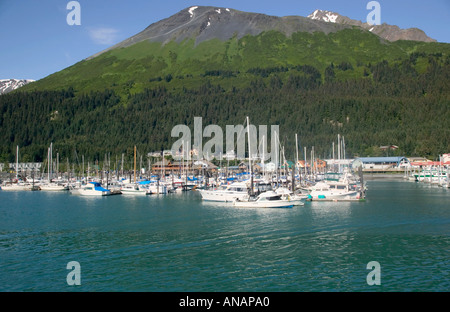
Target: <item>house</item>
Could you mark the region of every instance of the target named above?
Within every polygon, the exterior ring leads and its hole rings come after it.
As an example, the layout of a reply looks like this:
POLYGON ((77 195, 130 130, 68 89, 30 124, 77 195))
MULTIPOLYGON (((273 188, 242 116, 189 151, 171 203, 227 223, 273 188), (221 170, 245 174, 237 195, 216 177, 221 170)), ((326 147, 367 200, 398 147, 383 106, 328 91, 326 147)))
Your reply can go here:
POLYGON ((327 166, 327 162, 323 160, 319 159, 316 159, 314 162, 314 166, 315 170, 319 170, 321 171, 325 170, 327 166))
POLYGON ((299 160, 297 163, 297 167, 301 168, 310 167, 310 165, 303 160, 299 160))
POLYGON ((238 166, 241 171, 247 171, 249 168, 249 164, 245 162, 240 162, 238 166))
MULTIPOLYGON (((181 162, 174 162, 166 160, 162 161, 155 162, 152 166, 152 171, 155 173, 159 173, 163 172, 163 171, 167 173, 171 172, 175 172, 179 171, 183 168, 183 163, 181 162)), ((189 165, 185 161, 184 165, 189 165)))
POLYGON ((196 170, 213 170, 213 171, 218 169, 218 167, 211 162, 206 160, 199 160, 193 162, 193 168, 196 170))
POLYGON ((286 161, 285 163, 281 165, 281 168, 284 169, 285 167, 289 169, 293 168, 294 166, 294 162, 290 161, 286 161))

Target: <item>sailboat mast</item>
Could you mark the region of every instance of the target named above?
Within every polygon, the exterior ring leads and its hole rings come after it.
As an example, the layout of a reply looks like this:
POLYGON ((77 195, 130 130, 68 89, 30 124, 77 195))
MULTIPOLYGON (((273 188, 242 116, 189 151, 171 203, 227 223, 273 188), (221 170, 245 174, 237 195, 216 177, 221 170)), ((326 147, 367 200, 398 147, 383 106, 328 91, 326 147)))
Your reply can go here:
POLYGON ((19 147, 17 144, 16 151, 16 178, 18 181, 18 165, 19 151, 19 147))
POLYGON ((248 142, 249 160, 249 168, 251 181, 251 185, 250 194, 253 195, 253 177, 252 170, 251 153, 250 135, 250 127, 249 122, 249 118, 247 115, 247 126, 248 142))
POLYGON ((136 183, 136 146, 134 146, 134 183, 136 183))
POLYGON ((84 155, 82 155, 82 168, 83 176, 82 176, 84 180, 85 175, 84 166, 84 155))
POLYGON ((338 134, 338 171, 340 174, 341 170, 341 166, 340 162, 341 156, 341 147, 340 134, 338 134))
POLYGON ((47 158, 48 164, 48 180, 50 183, 50 161, 51 163, 50 156, 50 146, 48 149, 48 154, 47 158))
POLYGON ((262 153, 263 155, 262 159, 263 175, 264 179, 266 178, 265 171, 265 162, 264 164, 265 156, 265 137, 263 134, 263 140, 262 153))
POLYGON ((53 164, 52 155, 52 144, 51 142, 50 149, 50 176, 49 183, 50 181, 50 180, 52 177, 53 164))
POLYGON ((294 167, 295 168, 297 168, 299 159, 298 156, 298 141, 297 134, 295 134, 296 152, 296 163, 294 167))
POLYGON ((307 175, 307 152, 306 147, 304 147, 304 154, 305 170, 305 178, 307 175))

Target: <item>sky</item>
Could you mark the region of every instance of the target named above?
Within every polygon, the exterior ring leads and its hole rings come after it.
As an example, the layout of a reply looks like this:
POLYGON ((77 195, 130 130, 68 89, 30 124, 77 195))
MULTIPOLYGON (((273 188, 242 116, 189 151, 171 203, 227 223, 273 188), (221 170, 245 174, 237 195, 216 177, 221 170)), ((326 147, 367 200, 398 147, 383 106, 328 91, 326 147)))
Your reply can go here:
MULTIPOLYGON (((307 16, 317 9, 333 11, 350 18, 366 22, 367 15, 372 11, 366 7, 370 0, 279 0, 275 1, 261 0, 224 0, 220 1, 208 0, 168 0, 164 1, 142 0, 78 0, 79 8, 79 25, 68 25, 68 15, 74 20, 75 7, 67 7, 71 0, 0 0, 0 80, 9 78, 38 80, 63 69, 136 34, 151 24, 177 13, 182 10, 196 5, 221 7, 276 16, 286 16, 290 15, 307 16)), ((381 22, 405 28, 416 27, 422 29, 430 37, 440 42, 450 43, 450 0, 377 0, 381 8, 381 22)))

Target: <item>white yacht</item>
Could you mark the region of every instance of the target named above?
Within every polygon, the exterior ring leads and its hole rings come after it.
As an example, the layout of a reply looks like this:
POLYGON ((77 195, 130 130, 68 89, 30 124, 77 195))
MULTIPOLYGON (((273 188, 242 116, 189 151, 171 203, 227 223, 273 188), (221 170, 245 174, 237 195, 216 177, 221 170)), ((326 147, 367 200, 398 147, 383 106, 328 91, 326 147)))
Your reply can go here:
POLYGON ((87 196, 107 196, 111 194, 111 191, 106 189, 102 187, 100 183, 96 182, 89 182, 88 184, 84 185, 79 188, 74 189, 70 192, 73 194, 87 196))
POLYGON ((305 201, 307 197, 293 193, 292 191, 285 187, 280 187, 275 190, 275 192, 280 195, 281 195, 281 198, 292 202, 294 206, 303 206, 305 201))
POLYGON ((229 185, 223 185, 217 188, 212 189, 208 189, 198 190, 201 195, 203 200, 208 201, 230 202, 234 202, 237 199, 242 199, 249 194, 249 183, 241 182, 235 182, 229 185))
POLYGON ((49 183, 43 183, 39 184, 39 186, 40 190, 45 191, 64 191, 69 189, 70 188, 66 185, 58 183, 51 182, 49 183))
POLYGON ((274 191, 267 191, 262 193, 255 197, 248 196, 242 199, 236 199, 233 204, 235 207, 248 208, 291 208, 294 206, 293 202, 287 199, 283 199, 282 196, 274 191))
POLYGON ((314 201, 328 201, 351 200, 358 200, 362 199, 361 192, 358 188, 356 183, 350 183, 347 181, 330 181, 326 182, 319 182, 312 187, 307 199, 314 201))
POLYGON ((22 191, 31 190, 33 189, 33 185, 31 183, 21 182, 13 183, 7 182, 2 185, 1 189, 5 191, 22 191))
POLYGON ((123 184, 120 189, 120 190, 123 195, 139 195, 137 196, 143 195, 143 196, 152 194, 151 193, 151 191, 147 188, 143 186, 137 184, 133 184, 127 183, 128 184, 123 184))

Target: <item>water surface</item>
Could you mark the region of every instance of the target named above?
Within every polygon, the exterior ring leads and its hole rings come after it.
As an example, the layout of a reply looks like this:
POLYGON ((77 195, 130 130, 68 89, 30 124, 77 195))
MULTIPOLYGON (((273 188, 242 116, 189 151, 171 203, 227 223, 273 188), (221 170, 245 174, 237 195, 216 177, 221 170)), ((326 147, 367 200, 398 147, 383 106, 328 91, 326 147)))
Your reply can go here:
POLYGON ((0 191, 0 291, 176 291, 265 291, 272 292, 349 291, 449 291, 450 211, 450 190, 407 181, 376 180, 368 182, 369 189, 366 202, 307 202, 305 206, 286 209, 259 209, 235 208, 231 205, 203 202, 197 192, 145 197, 115 196, 96 198, 88 198, 65 193, 0 191), (69 261, 78 261, 81 267, 81 286, 67 286, 66 278, 70 270, 65 268, 69 261), (365 268, 370 261, 377 261, 381 268, 381 285, 368 285, 366 279, 371 270, 365 268))

